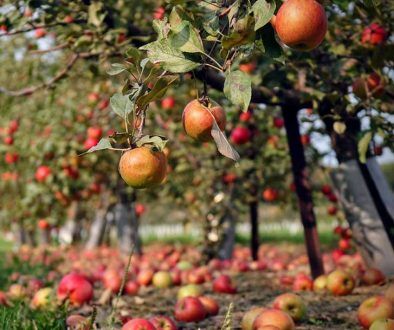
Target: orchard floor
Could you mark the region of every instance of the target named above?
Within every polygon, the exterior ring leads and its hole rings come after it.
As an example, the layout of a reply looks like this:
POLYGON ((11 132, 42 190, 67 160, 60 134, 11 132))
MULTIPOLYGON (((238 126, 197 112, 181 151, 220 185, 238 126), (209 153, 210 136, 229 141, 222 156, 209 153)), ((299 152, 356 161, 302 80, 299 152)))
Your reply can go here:
MULTIPOLYGON (((177 294, 179 287, 174 287, 166 289, 158 289, 151 286, 141 287, 137 296, 111 296, 105 291, 101 282, 96 282, 94 286, 94 296, 93 303, 79 308, 69 308, 68 312, 64 306, 52 311, 32 311, 29 306, 32 294, 20 302, 14 302, 13 307, 0 307, 0 330, 36 330, 50 330, 65 329, 65 319, 68 314, 79 314, 90 318, 96 309, 95 325, 92 329, 121 329, 118 321, 111 324, 109 320, 112 314, 118 320, 123 316, 139 317, 148 318, 155 315, 164 315, 173 317, 177 294)), ((237 294, 220 294, 212 292, 212 283, 208 282, 201 285, 205 295, 213 297, 219 302, 220 311, 218 316, 208 318, 198 323, 178 323, 178 330, 221 330, 240 329, 241 320, 244 313, 254 307, 269 307, 275 297, 282 293, 293 291, 278 283, 282 275, 295 275, 300 272, 307 271, 308 267, 305 263, 291 271, 274 271, 270 270, 241 272, 230 270, 225 271, 232 277, 237 289, 237 294), (222 328, 229 306, 232 302, 233 310, 231 314, 231 327, 222 328)), ((310 292, 296 292, 304 298, 308 310, 307 317, 297 325, 297 329, 324 330, 343 330, 360 329, 356 317, 357 310, 362 301, 373 295, 383 293, 388 285, 379 286, 357 286, 351 295, 340 297, 310 292)), ((0 255, 0 290, 6 292, 12 283, 28 283, 28 279, 33 278, 43 279, 45 286, 56 288, 62 276, 69 272, 72 262, 68 261, 75 257, 78 265, 84 267, 89 273, 89 262, 78 248, 74 248, 74 252, 53 250, 53 255, 57 254, 52 263, 40 264, 39 259, 48 252, 38 254, 39 258, 31 264, 20 259, 20 253, 14 253, 11 259, 9 251, 3 260, 0 255), (12 279, 16 272, 20 275, 18 280, 12 279), (55 274, 52 280, 48 279, 51 272, 55 274)), ((306 259, 301 245, 275 245, 274 249, 280 251, 291 252, 290 260, 294 260, 298 257, 306 259)), ((186 256, 194 256, 194 248, 188 248, 186 256)), ((128 258, 119 259, 124 265, 128 258)), ((30 255, 38 255, 34 251, 26 253, 30 255)), ((100 254, 91 260, 100 260, 100 254)), ((108 259, 104 261, 108 264, 110 259, 107 254, 108 259)), ((156 265, 161 263, 155 260, 156 265)))
MULTIPOLYGON (((233 314, 232 329, 241 329, 240 324, 244 312, 256 306, 269 306, 276 296, 287 291, 275 284, 277 273, 267 273, 249 272, 234 276, 239 293, 233 295, 219 294, 212 293, 211 284, 203 284, 204 290, 208 295, 217 299, 221 307, 219 316, 209 318, 199 323, 178 323, 179 329, 196 330, 220 330, 230 303, 233 303, 233 314)), ((352 294, 344 297, 334 297, 327 295, 319 295, 312 292, 297 292, 303 297, 308 309, 307 319, 297 325, 297 329, 320 330, 344 330, 359 329, 356 313, 361 302, 372 295, 382 293, 387 286, 357 287, 352 294)), ((122 306, 121 310, 128 311, 130 315, 143 317, 147 315, 158 314, 172 315, 176 299, 177 287, 163 291, 152 288, 143 289, 137 298, 129 297, 122 297, 118 306, 122 306)), ((106 318, 107 314, 104 310, 99 310, 98 320, 106 318)))

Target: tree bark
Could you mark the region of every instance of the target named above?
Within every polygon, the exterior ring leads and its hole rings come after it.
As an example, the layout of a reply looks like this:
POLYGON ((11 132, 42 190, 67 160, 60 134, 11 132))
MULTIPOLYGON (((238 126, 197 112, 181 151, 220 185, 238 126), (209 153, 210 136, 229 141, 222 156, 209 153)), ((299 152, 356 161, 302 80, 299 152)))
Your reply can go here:
POLYGON ((251 251, 252 259, 256 261, 257 259, 258 261, 259 238, 259 234, 258 213, 258 201, 256 200, 251 202, 250 202, 249 206, 250 212, 251 234, 251 251))
POLYGON ((222 233, 221 241, 219 247, 218 255, 220 259, 225 260, 232 258, 235 242, 235 218, 230 210, 228 210, 225 215, 221 218, 222 233))
POLYGON ((394 275, 394 223, 393 219, 394 211, 394 197, 378 164, 368 150, 366 164, 360 164, 358 150, 358 136, 361 131, 361 123, 357 115, 348 114, 344 108, 340 114, 346 125, 346 130, 344 134, 337 134, 333 128, 334 121, 330 113, 334 106, 329 100, 324 100, 319 106, 319 114, 324 122, 339 163, 338 169, 333 171, 331 176, 335 186, 347 220, 353 232, 353 237, 358 249, 368 266, 379 268, 387 275, 394 275))
POLYGON ((378 210, 375 206, 367 185, 359 168, 357 160, 350 160, 340 164, 338 168, 331 173, 331 177, 337 192, 340 197, 340 202, 353 233, 353 238, 367 266, 377 268, 381 270, 387 275, 394 275, 394 253, 388 236, 380 219, 378 210))
POLYGON ((139 224, 137 216, 135 212, 135 204, 136 196, 135 192, 128 192, 124 183, 123 180, 119 180, 118 189, 118 202, 114 208, 114 217, 117 229, 118 242, 121 252, 125 254, 129 254, 133 251, 138 254, 142 254, 142 246, 138 230, 139 224))
POLYGON ((301 218, 301 220, 304 230, 304 234, 307 252, 312 276, 315 278, 325 273, 320 247, 320 243, 317 230, 316 218, 314 213, 312 196, 310 183, 308 179, 308 174, 304 150, 301 142, 297 114, 298 109, 291 107, 283 107, 282 112, 285 124, 287 140, 291 159, 293 177, 297 195, 301 218))
POLYGON ((40 229, 39 232, 39 240, 40 244, 47 245, 50 243, 50 230, 49 228, 47 229, 40 229))
POLYGON ((82 216, 82 211, 80 205, 78 201, 73 201, 70 205, 67 211, 67 220, 64 226, 60 229, 59 236, 60 241, 64 243, 71 244, 81 239, 80 235, 81 233, 81 224, 80 226, 81 221, 79 221, 82 216))

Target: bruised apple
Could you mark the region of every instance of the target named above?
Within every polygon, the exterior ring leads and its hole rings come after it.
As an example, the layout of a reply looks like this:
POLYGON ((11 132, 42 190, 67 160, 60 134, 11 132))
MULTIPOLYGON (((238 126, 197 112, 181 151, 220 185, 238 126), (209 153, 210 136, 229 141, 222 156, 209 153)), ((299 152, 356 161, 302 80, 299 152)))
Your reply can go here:
POLYGON ((223 108, 217 105, 210 104, 209 103, 207 107, 198 100, 194 100, 189 102, 184 109, 182 117, 183 125, 186 134, 194 139, 202 142, 206 142, 212 140, 211 130, 215 120, 220 130, 224 130, 226 123, 226 117, 223 108))
POLYGON ((287 0, 280 7, 276 16, 272 22, 280 40, 286 45, 291 48, 307 51, 311 50, 319 46, 323 40, 327 31, 327 18, 323 6, 318 2, 314 0, 287 0))
POLYGON ((167 163, 167 159, 164 153, 153 148, 143 146, 135 148, 124 153, 121 157, 119 165, 119 172, 124 181, 133 188, 141 189, 154 187, 162 183, 166 176, 167 163))

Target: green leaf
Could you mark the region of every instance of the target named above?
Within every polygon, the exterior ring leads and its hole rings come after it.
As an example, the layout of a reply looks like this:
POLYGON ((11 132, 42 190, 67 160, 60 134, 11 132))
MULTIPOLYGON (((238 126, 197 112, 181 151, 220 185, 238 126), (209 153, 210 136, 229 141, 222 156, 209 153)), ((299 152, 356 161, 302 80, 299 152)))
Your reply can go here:
POLYGON ((239 20, 238 20, 234 26, 233 32, 230 35, 223 37, 222 44, 222 48, 226 50, 234 47, 243 45, 253 43, 255 38, 255 33, 254 28, 255 24, 254 18, 249 15, 239 20))
POLYGON ((113 111, 118 115, 124 119, 125 118, 132 112, 133 108, 133 104, 130 100, 128 95, 123 95, 120 93, 115 93, 110 99, 110 104, 113 111))
POLYGON ((163 77, 158 80, 154 85, 152 89, 147 93, 137 98, 136 103, 138 106, 142 107, 149 104, 151 102, 161 98, 165 95, 165 93, 170 86, 177 78, 177 77, 172 76, 174 77, 163 77))
POLYGON ((180 51, 172 47, 167 39, 163 39, 147 44, 140 48, 142 50, 146 50, 149 58, 152 63, 161 63, 164 69, 170 72, 177 73, 182 73, 190 71, 194 69, 200 65, 200 64, 189 59, 180 51))
POLYGON ((372 132, 368 132, 359 140, 358 145, 358 147, 359 159, 361 163, 365 163, 366 161, 366 157, 369 146, 369 144, 372 138, 372 132))
POLYGON ((101 12, 102 8, 103 8, 103 4, 99 2, 94 2, 90 4, 88 10, 88 23, 91 24, 96 25, 94 26, 99 27, 102 23, 103 22, 106 15, 106 14, 101 12))
POLYGON ((241 106, 243 109, 243 111, 247 111, 248 107, 250 103, 252 91, 251 84, 251 78, 248 74, 238 70, 234 71, 226 74, 224 86, 224 94, 233 104, 241 106))
POLYGON ((187 21, 191 23, 193 22, 193 18, 189 16, 181 6, 176 6, 174 7, 173 7, 169 17, 169 23, 171 27, 171 30, 176 31, 180 31, 182 22, 187 21))
POLYGON ((141 53, 137 48, 133 47, 129 47, 126 51, 125 56, 126 54, 127 60, 128 62, 133 63, 135 64, 139 62, 142 56, 141 57, 141 53))
POLYGON ((170 38, 171 46, 183 52, 194 53, 204 52, 203 44, 200 36, 196 29, 187 21, 183 21, 179 27, 177 27, 176 33, 171 34, 170 38))
POLYGON ((274 14, 275 9, 276 5, 275 1, 268 2, 265 0, 258 0, 253 4, 252 9, 255 19, 255 25, 254 29, 255 31, 259 29, 268 23, 274 14))
POLYGON ((127 70, 126 66, 120 63, 113 63, 109 69, 107 70, 107 74, 112 75, 110 76, 119 74, 124 71, 127 70))
POLYGON ((110 140, 107 138, 102 138, 98 143, 97 145, 92 147, 87 151, 83 154, 95 152, 96 151, 108 149, 113 147, 112 146, 110 140))
POLYGON ((169 140, 164 137, 160 136, 152 136, 146 135, 144 136, 136 142, 136 144, 139 148, 140 147, 144 145, 150 144, 157 148, 158 150, 162 151, 165 147, 165 146, 168 141, 169 140))
POLYGON ((167 23, 167 18, 162 19, 164 20, 159 20, 155 19, 152 24, 153 29, 155 30, 158 35, 158 40, 160 40, 166 38, 170 29, 169 30, 169 26, 167 23))

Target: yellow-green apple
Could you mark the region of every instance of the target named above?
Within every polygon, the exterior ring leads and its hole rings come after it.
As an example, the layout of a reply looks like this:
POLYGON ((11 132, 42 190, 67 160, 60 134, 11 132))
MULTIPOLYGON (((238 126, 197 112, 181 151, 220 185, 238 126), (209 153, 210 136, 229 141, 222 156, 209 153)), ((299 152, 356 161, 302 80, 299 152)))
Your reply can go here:
POLYGON ((191 296, 192 297, 197 297, 202 295, 202 290, 200 286, 195 284, 188 284, 188 285, 181 287, 178 291, 177 297, 178 299, 179 300, 183 298, 191 296))
POLYGON ((272 306, 276 309, 282 310, 291 316, 296 323, 306 316, 306 306, 304 302, 300 296, 292 293, 286 293, 276 297, 272 306))
POLYGON ((34 295, 31 304, 32 308, 38 309, 42 308, 46 308, 52 306, 55 299, 54 292, 55 291, 51 288, 47 287, 48 288, 43 288, 38 290, 34 295))
POLYGON ((318 292, 326 292, 327 290, 327 275, 320 275, 314 280, 313 285, 313 291, 318 292))
POLYGON ((154 274, 152 281, 153 285, 158 288, 167 288, 171 286, 172 286, 172 278, 170 272, 166 271, 159 271, 154 274))
POLYGON ((267 308, 260 307, 256 307, 251 309, 244 314, 242 318, 241 325, 242 330, 253 330, 253 324, 258 315, 262 313, 267 308))
POLYGON ((394 330, 394 319, 378 319, 373 322, 369 328, 369 330, 394 330))

